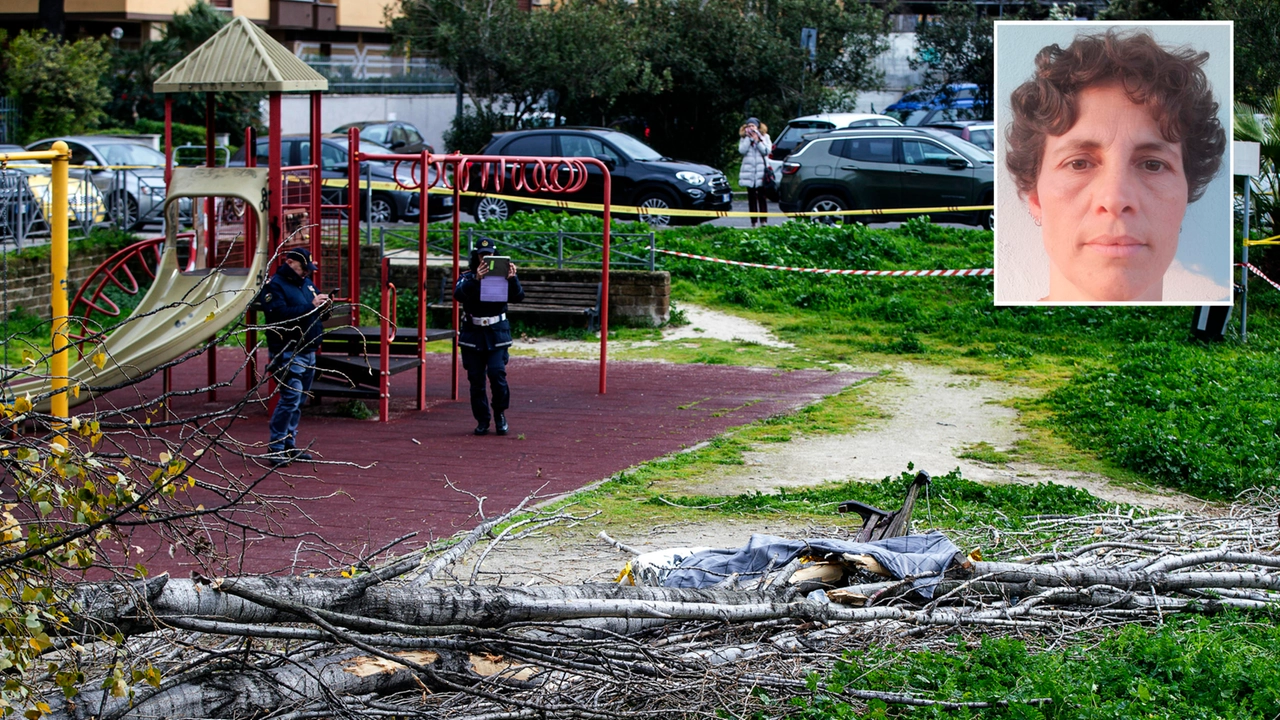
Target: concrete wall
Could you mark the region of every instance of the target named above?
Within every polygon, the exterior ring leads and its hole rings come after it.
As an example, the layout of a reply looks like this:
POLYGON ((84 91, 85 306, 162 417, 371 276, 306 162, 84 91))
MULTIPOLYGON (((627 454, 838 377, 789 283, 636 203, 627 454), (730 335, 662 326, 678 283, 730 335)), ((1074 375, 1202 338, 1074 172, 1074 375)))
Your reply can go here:
POLYGON ((895 32, 889 34, 889 49, 875 59, 875 65, 885 73, 885 90, 859 93, 855 111, 882 113, 885 107, 897 101, 905 90, 919 85, 921 81, 921 73, 910 69, 909 62, 915 51, 915 40, 916 36, 914 32, 895 32))
MULTIPOLYGON (((456 94, 450 93, 422 95, 324 95, 322 111, 322 130, 328 132, 344 124, 362 121, 380 121, 394 119, 410 123, 417 127, 437 152, 447 152, 442 135, 449 129, 456 112, 456 94)), ((284 94, 282 98, 282 134, 304 134, 309 132, 309 94, 284 94)), ((264 119, 269 116, 264 100, 262 115, 264 119)))

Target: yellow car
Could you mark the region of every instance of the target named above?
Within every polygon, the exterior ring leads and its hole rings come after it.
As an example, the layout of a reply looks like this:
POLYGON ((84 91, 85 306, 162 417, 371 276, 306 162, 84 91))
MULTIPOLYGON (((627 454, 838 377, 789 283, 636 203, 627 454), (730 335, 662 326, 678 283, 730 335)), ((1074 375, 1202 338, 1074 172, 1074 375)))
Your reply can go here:
MULTIPOLYGON (((96 225, 107 221, 107 205, 99 189, 86 177, 68 179, 68 221, 83 226, 96 225)), ((26 174, 29 187, 44 217, 48 218, 52 208, 52 179, 47 168, 37 168, 21 167, 26 174)))

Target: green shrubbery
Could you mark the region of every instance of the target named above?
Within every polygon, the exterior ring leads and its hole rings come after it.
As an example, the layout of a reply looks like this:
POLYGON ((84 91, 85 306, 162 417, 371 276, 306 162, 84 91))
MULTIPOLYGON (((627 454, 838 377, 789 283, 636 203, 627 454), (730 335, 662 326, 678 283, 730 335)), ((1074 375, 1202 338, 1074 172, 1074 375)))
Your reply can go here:
POLYGON ((1056 412, 1053 423, 1081 447, 1094 447, 1123 466, 1137 470, 1163 484, 1208 497, 1230 497, 1244 487, 1275 482, 1280 473, 1280 391, 1280 357, 1268 352, 1240 352, 1233 348, 1192 344, 1147 342, 1132 345, 1111 364, 1083 371, 1047 398, 1056 412))
POLYGON ((1213 622, 1200 618, 1173 618, 1157 629, 1128 626, 1085 648, 1075 647, 1036 652, 1020 639, 986 638, 975 644, 961 641, 953 652, 903 652, 894 648, 876 647, 850 652, 820 684, 812 701, 803 705, 801 717, 830 719, 903 717, 926 718, 1070 718, 1074 719, 1155 718, 1182 720, 1189 718, 1273 719, 1280 710, 1280 630, 1271 624, 1213 622), (870 701, 869 712, 856 712, 840 695, 844 687, 907 693, 930 699, 957 702, 1010 700, 1009 708, 949 711, 928 707, 892 711, 879 701, 870 701), (1051 703, 1032 707, 1024 703, 1032 698, 1049 698, 1051 703))

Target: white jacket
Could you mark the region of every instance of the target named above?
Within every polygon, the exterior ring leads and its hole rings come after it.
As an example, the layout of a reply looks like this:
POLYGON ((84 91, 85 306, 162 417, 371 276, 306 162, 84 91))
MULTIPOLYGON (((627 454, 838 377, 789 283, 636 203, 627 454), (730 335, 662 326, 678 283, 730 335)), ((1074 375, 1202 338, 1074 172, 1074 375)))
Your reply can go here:
POLYGON ((765 157, 771 152, 772 144, 769 136, 766 132, 757 141, 745 136, 740 139, 738 150, 743 157, 739 178, 739 186, 753 188, 760 187, 763 183, 764 171, 767 165, 765 157))

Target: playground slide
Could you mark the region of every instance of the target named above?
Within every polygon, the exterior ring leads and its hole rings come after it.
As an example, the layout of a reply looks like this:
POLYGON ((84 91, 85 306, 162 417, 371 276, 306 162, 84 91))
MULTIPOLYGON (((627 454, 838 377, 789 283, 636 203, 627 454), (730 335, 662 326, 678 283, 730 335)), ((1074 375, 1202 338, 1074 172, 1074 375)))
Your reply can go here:
MULTIPOLYGON (((167 241, 153 284, 130 316, 95 349, 86 343, 83 357, 70 364, 70 383, 82 383, 78 398, 73 392, 68 401, 73 406, 93 398, 87 388, 113 386, 135 379, 201 345, 242 316, 261 285, 268 260, 267 222, 259 205, 267 195, 268 171, 263 168, 175 168, 165 203, 167 241), (211 196, 240 199, 257 217, 256 251, 246 268, 199 268, 188 271, 179 268, 177 259, 176 218, 169 213, 182 198, 211 196), (92 360, 99 350, 106 358, 101 368, 92 360)), ((49 390, 47 378, 31 378, 11 383, 7 393, 11 397, 36 396, 49 390)), ((47 398, 37 405, 46 412, 50 405, 47 398)))

